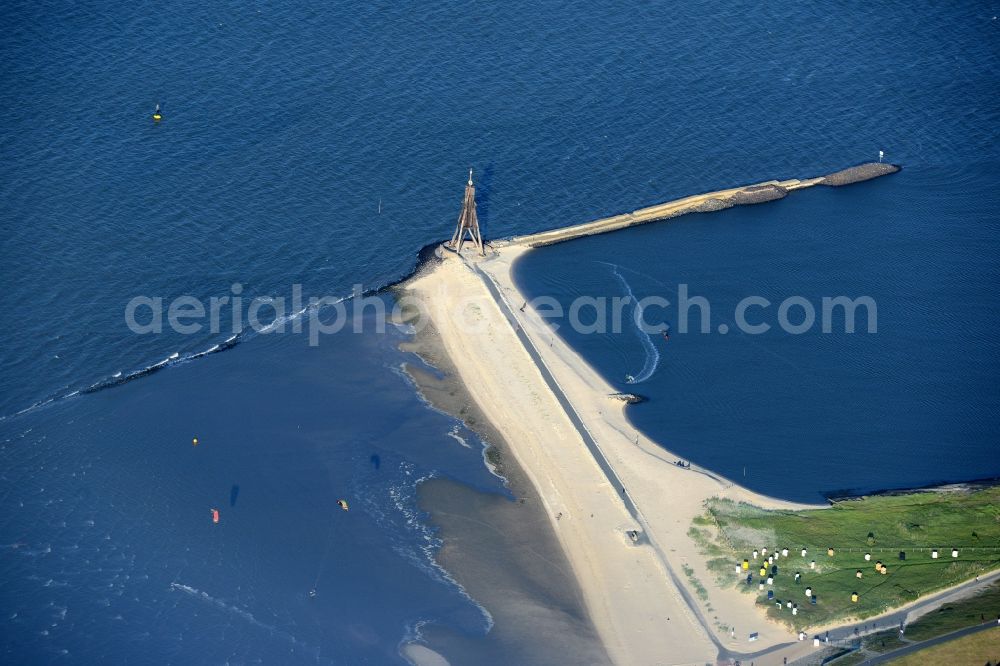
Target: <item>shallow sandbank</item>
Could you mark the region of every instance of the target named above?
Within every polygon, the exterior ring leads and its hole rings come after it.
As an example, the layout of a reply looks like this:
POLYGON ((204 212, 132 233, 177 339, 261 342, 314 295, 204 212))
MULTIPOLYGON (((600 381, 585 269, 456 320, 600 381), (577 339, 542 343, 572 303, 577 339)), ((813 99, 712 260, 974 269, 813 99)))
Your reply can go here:
POLYGON ((428 512, 444 544, 435 558, 492 617, 495 624, 485 637, 464 635, 428 624, 421 631, 429 647, 454 664, 548 664, 565 663, 610 664, 591 622, 577 582, 536 492, 497 428, 486 419, 465 388, 441 344, 436 328, 428 322, 412 341, 401 345, 443 373, 441 377, 414 364, 405 368, 426 400, 433 406, 460 419, 490 445, 486 456, 491 467, 506 479, 508 494, 484 493, 446 479, 435 479, 421 484, 417 492, 421 509, 428 512))

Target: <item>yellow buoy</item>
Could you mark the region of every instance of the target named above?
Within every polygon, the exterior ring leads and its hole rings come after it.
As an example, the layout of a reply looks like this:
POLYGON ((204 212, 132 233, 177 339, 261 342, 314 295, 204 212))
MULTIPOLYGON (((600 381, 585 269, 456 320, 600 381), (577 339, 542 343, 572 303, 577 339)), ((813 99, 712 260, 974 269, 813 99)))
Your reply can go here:
POLYGON ((155 122, 159 122, 162 118, 162 116, 160 112, 160 106, 161 105, 157 104, 153 113, 152 118, 155 122))
POLYGON ((857 603, 859 598, 859 596, 857 593, 853 593, 851 596, 851 600, 853 603, 857 603))
POLYGON ((199 442, 198 438, 196 437, 192 439, 192 444, 193 446, 197 446, 199 442))

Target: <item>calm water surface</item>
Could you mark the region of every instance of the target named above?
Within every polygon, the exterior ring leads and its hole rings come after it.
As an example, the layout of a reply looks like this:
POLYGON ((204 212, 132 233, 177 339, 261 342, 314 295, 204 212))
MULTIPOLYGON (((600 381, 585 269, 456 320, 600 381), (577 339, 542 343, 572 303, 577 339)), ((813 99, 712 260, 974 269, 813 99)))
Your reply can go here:
MULTIPOLYGON (((878 336, 676 337, 641 390, 653 399, 633 414, 637 425, 687 457, 738 478, 745 463, 753 486, 795 498, 828 488, 893 485, 997 473, 989 438, 996 430, 995 351, 989 310, 995 285, 997 6, 882 3, 848 11, 819 3, 763 8, 756 2, 618 5, 537 3, 328 6, 243 2, 110 5, 6 2, 0 68, 5 93, 0 121, 0 264, 3 278, 0 365, 2 647, 10 662, 104 661, 241 662, 392 663, 399 643, 428 620, 476 637, 489 621, 430 561, 436 543, 416 508, 415 481, 433 473, 499 492, 473 437, 424 405, 399 373, 398 333, 337 336, 312 349, 296 336, 241 336, 231 351, 193 358, 239 332, 135 336, 124 324, 123 309, 132 296, 224 296, 239 282, 246 300, 258 295, 348 295, 355 283, 373 287, 407 275, 421 246, 450 235, 467 167, 476 168, 481 218, 489 236, 529 232, 760 178, 818 174, 875 156, 880 148, 907 168, 900 176, 847 190, 803 193, 777 204, 654 226, 539 253, 522 268, 526 287, 568 296, 576 283, 610 295, 622 286, 601 261, 612 261, 637 294, 684 282, 721 304, 748 293, 870 293, 880 299, 878 336), (165 370, 119 385, 117 381, 174 356, 165 370), (166 116, 158 126, 149 117, 157 101, 166 116), (348 514, 332 505, 340 496, 353 499, 348 514)), ((616 380, 643 368, 646 347, 631 333, 616 340, 574 341, 603 372, 616 380)))

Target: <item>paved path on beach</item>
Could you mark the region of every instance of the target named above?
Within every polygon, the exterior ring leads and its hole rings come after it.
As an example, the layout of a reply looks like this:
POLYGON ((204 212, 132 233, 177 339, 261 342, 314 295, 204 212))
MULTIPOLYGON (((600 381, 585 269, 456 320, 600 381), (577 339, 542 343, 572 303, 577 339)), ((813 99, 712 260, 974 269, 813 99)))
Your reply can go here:
MULTIPOLYGON (((845 625, 829 631, 830 644, 845 644, 858 637, 893 629, 898 629, 901 623, 905 625, 915 622, 923 615, 934 610, 947 603, 970 596, 979 590, 987 587, 1000 579, 1000 570, 986 575, 980 576, 978 580, 971 580, 956 587, 933 595, 873 620, 845 625)), ((824 631, 822 637, 827 636, 824 631)))
POLYGON ((675 587, 689 609, 698 620, 706 634, 717 648, 721 656, 728 656, 729 652, 714 634, 709 623, 702 613, 700 608, 676 574, 659 545, 652 539, 650 530, 640 511, 628 494, 624 485, 559 385, 545 363, 490 275, 475 264, 469 266, 478 274, 498 305, 524 347, 542 375, 545 381, 583 440, 591 454, 614 488, 619 489, 618 494, 631 516, 643 529, 643 541, 649 544, 655 551, 675 587))
MULTIPOLYGON (((612 484, 630 515, 643 528, 642 542, 647 543, 653 548, 674 586, 709 638, 719 651, 718 660, 736 659, 743 661, 755 659, 798 644, 792 641, 753 653, 739 653, 727 649, 715 635, 712 626, 702 612, 700 606, 677 575, 662 549, 652 538, 648 524, 628 493, 626 488, 557 381, 553 376, 505 297, 491 275, 474 262, 466 262, 467 266, 481 279, 548 386, 608 480, 612 484)), ((829 637, 829 644, 843 644, 862 636, 898 627, 912 615, 916 617, 945 603, 968 595, 1000 578, 1000 570, 914 603, 889 614, 868 622, 847 624, 820 634, 824 638, 829 637)))

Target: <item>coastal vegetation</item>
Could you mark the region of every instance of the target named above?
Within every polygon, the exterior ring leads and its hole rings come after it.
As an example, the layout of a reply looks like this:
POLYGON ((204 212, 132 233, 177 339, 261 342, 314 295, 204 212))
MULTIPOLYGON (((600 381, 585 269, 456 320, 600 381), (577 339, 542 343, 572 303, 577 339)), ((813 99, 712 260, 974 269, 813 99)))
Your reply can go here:
POLYGON ((889 666, 924 666, 928 664, 984 664, 990 666, 1000 664, 1000 628, 995 628, 990 630, 949 641, 891 661, 889 666))
POLYGON ((709 598, 706 589, 696 576, 693 568, 687 565, 683 565, 682 569, 695 591, 697 595, 702 601, 707 602, 709 598))
POLYGON ((927 640, 939 636, 982 622, 996 622, 1000 615, 1000 582, 995 582, 981 593, 963 600, 943 605, 939 608, 923 616, 906 628, 905 636, 908 640, 917 641, 927 640))
MULTIPOLYGON (((923 666, 927 664, 968 664, 994 666, 1000 664, 1000 627, 994 627, 984 631, 956 638, 894 658, 886 662, 892 666, 923 666)), ((901 641, 895 637, 886 638, 881 634, 865 637, 858 649, 846 653, 842 656, 826 662, 830 666, 857 666, 875 658, 891 653, 915 641, 901 641)))
POLYGON ((723 499, 708 500, 705 514, 696 519, 689 532, 707 558, 709 567, 725 585, 737 585, 766 607, 770 616, 799 630, 848 620, 868 618, 1000 567, 1000 487, 980 489, 961 489, 874 496, 835 502, 831 507, 802 511, 768 510, 723 499))
MULTIPOLYGON (((1000 616, 1000 582, 995 582, 974 596, 954 602, 946 603, 906 626, 905 634, 901 636, 895 628, 866 636, 860 640, 858 648, 830 662, 831 666, 855 666, 875 656, 888 653, 913 643, 917 643, 948 634, 955 631, 981 623, 995 624, 1000 616)), ((923 657, 935 647, 912 655, 923 657)), ((965 663, 960 661, 925 662, 924 663, 965 663)), ((998 629, 983 635, 996 637, 998 629)), ((958 643, 966 639, 960 639, 946 644, 958 643)))

